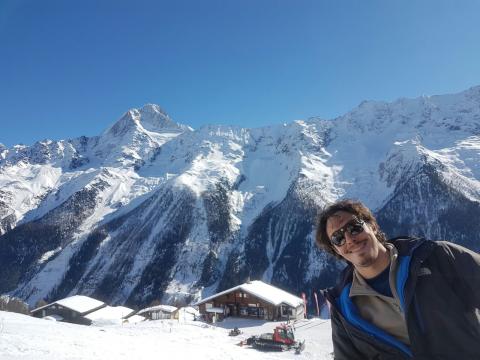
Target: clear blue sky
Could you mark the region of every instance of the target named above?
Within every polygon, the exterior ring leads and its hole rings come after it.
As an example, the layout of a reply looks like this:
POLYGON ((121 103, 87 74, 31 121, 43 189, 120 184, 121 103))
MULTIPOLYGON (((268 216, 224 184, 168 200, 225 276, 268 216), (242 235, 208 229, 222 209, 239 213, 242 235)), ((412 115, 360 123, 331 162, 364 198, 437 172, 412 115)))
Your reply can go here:
POLYGON ((348 111, 365 99, 382 100, 457 92, 480 84, 480 0, 404 0, 311 0, 183 0, 161 1, 84 0, 78 1, 54 0, 0 0, 0 142, 8 146, 19 143, 29 144, 45 138, 58 139, 97 135, 129 109, 148 103, 156 103, 163 107, 175 121, 197 128, 205 124, 235 124, 250 128, 316 116, 333 118, 348 111))

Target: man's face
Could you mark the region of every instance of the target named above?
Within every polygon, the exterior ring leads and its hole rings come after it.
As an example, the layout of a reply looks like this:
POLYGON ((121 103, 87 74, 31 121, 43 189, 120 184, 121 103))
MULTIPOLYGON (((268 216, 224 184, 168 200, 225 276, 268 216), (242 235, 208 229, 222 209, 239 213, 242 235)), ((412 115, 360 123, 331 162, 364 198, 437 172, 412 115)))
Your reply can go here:
MULTIPOLYGON (((340 246, 333 245, 336 252, 345 259, 353 264, 357 268, 366 268, 374 266, 379 258, 379 250, 381 249, 385 250, 384 246, 377 239, 371 226, 367 222, 363 226, 364 231, 361 232, 355 235, 351 235, 348 231, 344 231, 345 243, 340 246)), ((354 218, 354 215, 343 211, 339 211, 330 217, 327 221, 326 231, 329 238, 330 239, 333 233, 342 228, 354 218)))

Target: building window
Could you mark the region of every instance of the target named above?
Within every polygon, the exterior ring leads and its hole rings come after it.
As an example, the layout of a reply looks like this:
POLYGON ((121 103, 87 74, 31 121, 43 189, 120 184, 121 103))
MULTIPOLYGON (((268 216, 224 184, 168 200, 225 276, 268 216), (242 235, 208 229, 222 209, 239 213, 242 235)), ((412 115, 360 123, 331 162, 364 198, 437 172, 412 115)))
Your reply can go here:
POLYGON ((240 307, 239 310, 240 315, 243 316, 247 316, 248 314, 248 307, 240 307))
POLYGON ((258 316, 258 308, 254 307, 249 307, 248 310, 248 315, 251 316, 258 316))
POLYGON ((282 316, 289 316, 289 317, 293 316, 293 309, 291 307, 284 305, 282 305, 281 308, 281 312, 282 316))

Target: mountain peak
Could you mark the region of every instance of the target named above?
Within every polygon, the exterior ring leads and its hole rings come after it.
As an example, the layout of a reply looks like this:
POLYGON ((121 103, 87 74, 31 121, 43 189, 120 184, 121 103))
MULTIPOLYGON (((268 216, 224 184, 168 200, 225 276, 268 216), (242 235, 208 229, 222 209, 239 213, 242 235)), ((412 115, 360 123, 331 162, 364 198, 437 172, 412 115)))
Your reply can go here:
POLYGON ((147 114, 161 114, 167 117, 168 117, 168 115, 160 106, 155 104, 147 103, 140 109, 140 112, 147 114))
POLYGON ((144 105, 140 110, 134 109, 140 116, 140 120, 141 124, 145 130, 155 132, 183 132, 192 129, 185 125, 174 122, 166 112, 158 105, 149 103, 144 105))
POLYGON ((158 133, 173 132, 182 132, 192 130, 190 127, 174 122, 170 117, 159 105, 153 104, 147 104, 139 109, 133 108, 128 111, 115 123, 105 132, 117 137, 117 136, 122 136, 131 131, 138 131, 143 132, 145 131, 158 133))
POLYGON ((476 86, 474 86, 464 91, 463 93, 465 97, 471 100, 475 100, 479 101, 480 99, 480 85, 476 86))

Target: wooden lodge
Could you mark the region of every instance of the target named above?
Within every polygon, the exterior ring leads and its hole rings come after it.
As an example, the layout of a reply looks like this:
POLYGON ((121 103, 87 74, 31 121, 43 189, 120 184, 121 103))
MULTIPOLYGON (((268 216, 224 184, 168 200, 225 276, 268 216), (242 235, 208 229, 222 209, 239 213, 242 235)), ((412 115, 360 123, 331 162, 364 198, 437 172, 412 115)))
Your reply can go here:
POLYGON ((304 305, 302 299, 278 288, 260 281, 251 281, 224 291, 201 300, 196 304, 199 308, 200 313, 209 321, 220 321, 224 318, 230 316, 260 319, 273 321, 278 320, 291 320, 304 318, 304 305))

